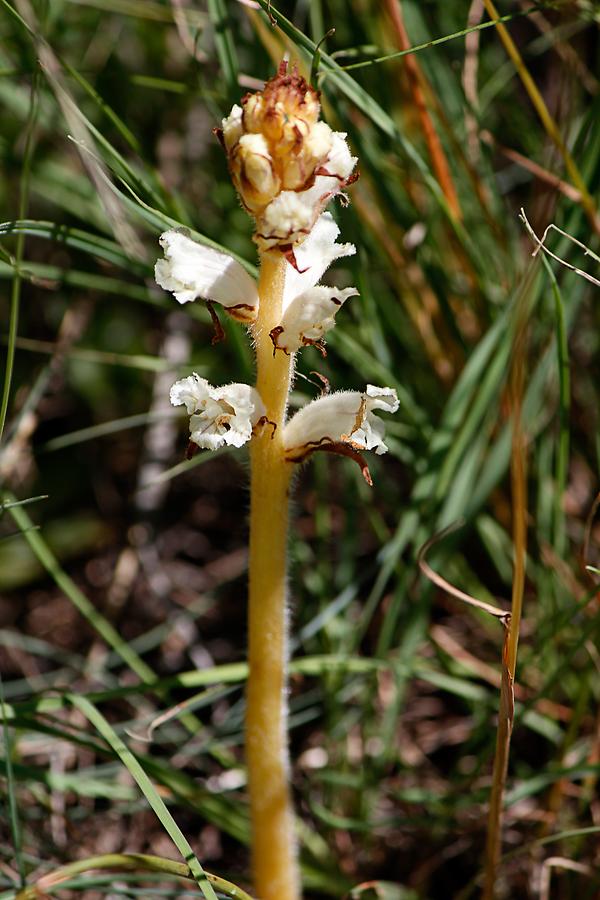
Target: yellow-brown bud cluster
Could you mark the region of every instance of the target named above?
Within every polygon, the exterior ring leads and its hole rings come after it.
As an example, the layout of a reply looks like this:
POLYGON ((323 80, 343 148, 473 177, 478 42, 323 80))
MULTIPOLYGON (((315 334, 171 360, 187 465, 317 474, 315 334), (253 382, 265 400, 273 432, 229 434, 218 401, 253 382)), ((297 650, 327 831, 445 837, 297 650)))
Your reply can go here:
POLYGON ((326 123, 319 121, 320 107, 318 94, 295 69, 288 71, 287 62, 282 62, 277 75, 267 82, 263 91, 247 95, 224 121, 220 136, 227 152, 232 179, 245 208, 257 220, 256 239, 263 248, 299 243, 306 236, 327 201, 345 185, 355 163, 341 134, 333 132, 326 123))
POLYGON ((262 92, 247 95, 242 101, 241 114, 235 106, 230 117, 224 122, 223 137, 228 154, 233 181, 245 206, 252 215, 260 215, 272 199, 283 190, 301 191, 309 187, 314 181, 316 169, 325 162, 331 148, 332 132, 326 124, 319 121, 320 105, 317 93, 295 69, 288 74, 287 63, 282 62, 277 75, 268 82, 262 92))

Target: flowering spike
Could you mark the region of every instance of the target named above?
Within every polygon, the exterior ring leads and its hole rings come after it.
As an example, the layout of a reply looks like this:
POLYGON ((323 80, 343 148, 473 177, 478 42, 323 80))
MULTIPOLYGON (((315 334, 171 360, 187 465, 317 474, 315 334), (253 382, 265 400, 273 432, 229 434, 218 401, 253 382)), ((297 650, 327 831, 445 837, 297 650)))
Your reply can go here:
POLYGON ((258 283, 229 255, 194 242, 185 230, 169 230, 159 238, 165 254, 156 264, 156 280, 182 304, 203 297, 215 326, 214 344, 224 334, 212 303, 221 303, 230 315, 251 325, 256 360, 257 388, 235 383, 215 388, 195 373, 174 383, 169 396, 174 406, 184 405, 190 418, 189 459, 199 448, 238 447, 250 441, 251 485, 249 567, 249 641, 246 727, 245 731, 255 891, 264 900, 297 900, 301 896, 298 857, 290 792, 285 703, 287 515, 293 462, 300 462, 317 450, 344 455, 355 461, 369 486, 372 481, 363 451, 386 452, 384 423, 375 415, 378 410, 394 413, 399 403, 394 389, 369 386, 364 390, 329 394, 329 380, 318 372, 322 395, 285 422, 294 369, 292 354, 310 343, 325 356, 324 336, 334 326, 336 313, 357 289, 325 286, 319 282, 330 264, 357 251, 352 244, 337 243, 339 228, 324 206, 335 196, 347 203, 344 189, 359 177, 345 136, 321 121, 319 93, 285 60, 261 92, 247 94, 214 131, 226 153, 231 176, 244 208, 255 220, 254 240, 259 249, 260 269, 258 283))

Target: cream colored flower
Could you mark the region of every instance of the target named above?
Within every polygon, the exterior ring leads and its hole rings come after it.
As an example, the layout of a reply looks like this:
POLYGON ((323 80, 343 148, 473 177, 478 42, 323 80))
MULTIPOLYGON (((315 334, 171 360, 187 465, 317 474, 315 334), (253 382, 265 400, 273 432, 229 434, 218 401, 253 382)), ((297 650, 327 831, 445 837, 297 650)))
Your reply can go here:
POLYGON ((174 293, 175 298, 182 304, 199 298, 220 303, 234 319, 245 322, 252 321, 256 316, 258 305, 258 295, 256 283, 239 262, 227 254, 196 242, 182 229, 173 229, 162 234, 159 239, 166 257, 157 261, 155 267, 155 277, 159 286, 174 293))
POLYGON ((335 315, 347 299, 359 293, 354 287, 341 289, 316 285, 328 266, 336 259, 355 254, 356 248, 351 244, 339 244, 335 242, 339 234, 339 228, 329 213, 324 213, 319 219, 305 242, 295 251, 296 267, 287 264, 283 298, 283 314, 281 324, 270 332, 275 348, 290 354, 306 344, 316 344, 323 353, 323 337, 335 324, 335 315))
POLYGON ((282 320, 282 325, 271 330, 271 338, 276 349, 280 349, 289 354, 298 350, 303 346, 314 345, 325 355, 323 340, 326 333, 335 326, 335 316, 345 301, 350 297, 359 294, 355 288, 340 289, 322 286, 318 286, 311 289, 293 301, 286 311, 282 320))
POLYGON ((359 463, 367 481, 371 483, 367 466, 359 452, 363 450, 373 450, 378 454, 384 454, 388 449, 384 441, 385 423, 374 414, 376 410, 392 413, 397 411, 399 403, 395 389, 368 385, 365 392, 348 391, 338 392, 316 399, 296 413, 285 426, 283 436, 286 457, 288 461, 300 462, 316 450, 324 450, 350 456, 359 463))
MULTIPOLYGON (((336 259, 355 254, 354 244, 336 244, 339 228, 330 214, 325 213, 318 220, 307 239, 295 252, 296 267, 287 262, 283 301, 283 314, 281 324, 271 331, 271 335, 275 348, 290 354, 306 344, 317 344, 321 350, 324 334, 335 325, 334 317, 345 300, 358 293, 355 288, 340 289, 316 285, 326 269, 336 259)), ((157 261, 155 271, 156 282, 166 290, 172 291, 179 302, 186 303, 199 297, 222 304, 231 316, 247 324, 256 318, 259 301, 257 284, 239 263, 227 254, 196 242, 182 230, 171 230, 161 235, 160 240, 166 257, 157 261)))
POLYGON ((207 380, 194 373, 171 386, 170 401, 174 406, 185 405, 190 418, 190 440, 199 447, 214 450, 225 445, 239 447, 251 439, 254 428, 265 414, 265 407, 257 391, 246 384, 234 383, 218 387, 211 386, 207 380))
POLYGON ((231 151, 241 136, 244 132, 242 121, 243 110, 237 103, 233 107, 229 116, 222 120, 222 128, 221 132, 225 148, 228 152, 231 151))

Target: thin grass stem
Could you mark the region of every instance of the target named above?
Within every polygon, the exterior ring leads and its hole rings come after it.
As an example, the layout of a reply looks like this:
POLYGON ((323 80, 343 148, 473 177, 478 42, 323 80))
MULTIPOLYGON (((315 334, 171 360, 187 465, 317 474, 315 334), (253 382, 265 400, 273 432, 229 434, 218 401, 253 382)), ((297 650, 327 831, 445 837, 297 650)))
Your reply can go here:
MULTIPOLYGON (((19 314, 21 287, 21 264, 23 259, 25 242, 25 236, 24 232, 19 232, 16 239, 14 273, 12 282, 7 353, 5 364, 5 373, 0 410, 0 443, 2 439, 8 411, 17 338, 19 314)), ((33 73, 25 145, 23 157, 23 164, 19 195, 18 220, 25 219, 27 213, 31 165, 34 143, 33 139, 38 100, 38 87, 39 71, 37 65, 33 73)))
MULTIPOLYGON (((425 92, 426 81, 415 55, 407 55, 404 62, 409 81, 412 98, 419 120, 430 158, 433 171, 444 194, 450 211, 455 218, 462 219, 462 211, 447 159, 442 145, 427 107, 425 92)), ((386 7, 393 29, 396 41, 402 51, 410 50, 410 40, 404 22, 400 0, 386 0, 386 7)))
MULTIPOLYGON (((117 873, 125 871, 153 872, 188 880, 196 880, 187 864, 153 855, 141 854, 114 853, 90 857, 62 866, 43 876, 17 894, 15 900, 35 900, 45 894, 61 888, 64 883, 71 880, 73 876, 92 871, 110 869, 117 873)), ((216 875, 205 871, 204 874, 209 883, 220 893, 238 900, 251 900, 250 896, 237 886, 216 875)))
POLYGON ((557 123, 550 113, 546 104, 541 94, 529 72, 517 47, 501 19, 494 5, 492 0, 483 0, 490 17, 496 24, 498 33, 507 53, 514 64, 525 89, 548 135, 554 143, 561 155, 566 169, 574 185, 580 193, 581 204, 593 229, 600 235, 600 224, 595 203, 588 190, 580 171, 567 146, 557 123))
POLYGON ((3 679, 0 671, 0 716, 2 723, 2 741, 4 752, 4 762, 6 782, 6 804, 8 808, 8 817, 10 821, 10 831, 13 844, 15 861, 21 886, 25 884, 25 870, 23 857, 22 832, 16 790, 16 782, 13 769, 12 746, 6 711, 3 679))
POLYGON ((502 817, 504 796, 514 718, 514 685, 524 590, 527 542, 526 441, 522 421, 527 345, 527 291, 519 295, 515 316, 515 335, 509 385, 509 394, 513 420, 511 455, 512 528, 514 554, 511 609, 511 616, 506 622, 502 659, 502 671, 498 725, 487 828, 483 900, 492 900, 496 895, 497 875, 501 852, 502 817))

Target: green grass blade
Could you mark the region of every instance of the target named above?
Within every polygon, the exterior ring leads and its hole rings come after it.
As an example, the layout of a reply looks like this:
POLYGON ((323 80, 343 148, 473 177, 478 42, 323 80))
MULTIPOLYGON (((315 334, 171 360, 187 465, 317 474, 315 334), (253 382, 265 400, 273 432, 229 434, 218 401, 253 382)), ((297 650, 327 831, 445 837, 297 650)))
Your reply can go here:
POLYGON ((25 871, 23 858, 22 835, 16 792, 16 785, 13 767, 11 740, 5 705, 3 678, 0 670, 0 712, 2 720, 2 731, 4 750, 4 756, 6 772, 6 791, 8 806, 8 816, 15 860, 21 886, 25 885, 25 871))
POLYGON ((193 850, 164 803, 150 779, 136 758, 95 706, 84 697, 71 694, 67 697, 73 705, 82 712, 117 754, 136 782, 179 851, 207 900, 217 900, 214 890, 193 850))
POLYGON ((108 238, 55 222, 23 219, 5 222, 0 224, 0 235, 21 234, 44 238, 83 252, 119 267, 125 268, 131 273, 142 277, 150 273, 150 267, 142 264, 126 255, 120 245, 108 238))
POLYGON ((238 87, 238 65, 237 54, 229 19, 233 7, 222 0, 208 0, 207 9, 214 30, 215 44, 219 61, 228 91, 234 98, 238 87))
MULTIPOLYGON (((20 301, 21 279, 19 270, 24 251, 24 235, 20 234, 17 238, 15 256, 16 266, 13 277, 11 296, 8 344, 2 394, 0 405, 0 443, 1 443, 7 416, 12 380, 18 325, 20 301)), ((22 219, 26 216, 29 197, 29 188, 34 146, 34 131, 38 102, 38 87, 39 71, 36 67, 33 77, 30 98, 30 105, 26 130, 26 137, 19 195, 18 219, 22 219)))
MULTIPOLYGON (((88 622, 107 643, 140 678, 144 682, 151 685, 157 678, 150 668, 129 646, 121 637, 114 627, 103 617, 62 568, 40 533, 34 529, 34 525, 27 513, 21 506, 11 506, 8 511, 22 532, 33 552, 49 574, 88 622)), ((12 495, 5 495, 9 503, 16 501, 12 495)))
MULTIPOLYGON (((17 900, 35 900, 43 893, 53 890, 60 885, 63 890, 67 887, 67 880, 72 887, 72 876, 94 870, 111 869, 120 877, 124 871, 137 871, 142 878, 145 872, 159 873, 173 877, 189 879, 193 878, 189 867, 185 864, 153 855, 143 854, 126 854, 115 853, 81 859, 61 867, 42 877, 18 896, 17 900)), ((205 876, 209 881, 221 894, 239 900, 251 900, 250 896, 235 885, 211 873, 206 872, 205 876)), ((89 880, 81 880, 81 886, 89 885, 89 880)))
POLYGON ((62 64, 69 73, 92 99, 98 107, 114 125, 133 151, 139 154, 141 151, 141 145, 135 136, 127 126, 116 113, 103 99, 94 88, 87 79, 65 60, 61 60, 62 64))
POLYGON ((503 16, 494 21, 486 21, 417 45, 412 46, 406 50, 402 50, 376 57, 371 59, 349 64, 341 67, 345 71, 367 68, 371 66, 398 59, 409 54, 413 54, 448 42, 456 39, 465 37, 472 33, 492 27, 498 23, 507 23, 517 18, 529 15, 536 11, 536 6, 503 16))
POLYGON ((37 495, 37 496, 28 498, 21 500, 4 501, 0 502, 0 516, 5 511, 17 506, 24 506, 42 500, 48 499, 48 495, 37 495))
POLYGON ((565 494, 568 472, 570 436, 569 430, 570 408, 570 373, 568 341, 563 297, 551 266, 545 255, 542 255, 542 262, 550 280, 555 305, 557 358, 559 381, 559 429, 558 448, 556 459, 554 509, 554 540, 556 552, 562 557, 566 549, 565 515, 563 507, 563 498, 565 494))

